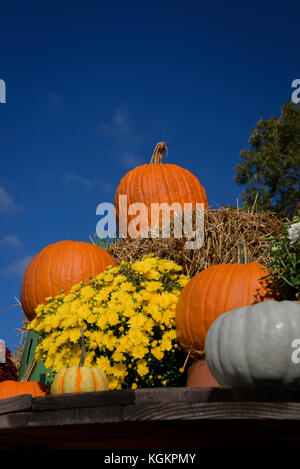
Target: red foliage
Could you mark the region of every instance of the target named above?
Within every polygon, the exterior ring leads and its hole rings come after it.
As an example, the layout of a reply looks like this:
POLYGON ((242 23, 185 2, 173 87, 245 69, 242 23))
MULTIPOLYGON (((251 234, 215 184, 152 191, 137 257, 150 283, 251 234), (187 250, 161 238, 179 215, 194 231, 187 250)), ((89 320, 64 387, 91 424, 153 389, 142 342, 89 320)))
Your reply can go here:
POLYGON ((17 379, 18 373, 15 365, 11 359, 11 354, 8 348, 6 348, 6 363, 0 363, 0 381, 12 380, 16 381, 17 379))

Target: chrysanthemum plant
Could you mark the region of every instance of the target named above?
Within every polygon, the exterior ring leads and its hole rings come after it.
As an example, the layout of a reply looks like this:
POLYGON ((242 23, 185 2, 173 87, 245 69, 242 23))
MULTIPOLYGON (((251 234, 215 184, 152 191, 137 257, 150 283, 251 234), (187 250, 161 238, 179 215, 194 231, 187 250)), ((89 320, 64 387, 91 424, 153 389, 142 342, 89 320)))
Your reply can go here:
POLYGON ((29 326, 39 334, 40 342, 36 350, 36 359, 45 361, 45 366, 56 372, 63 368, 77 364, 81 354, 80 337, 80 327, 84 330, 87 351, 85 362, 86 366, 97 367, 105 372, 109 380, 110 389, 153 387, 166 387, 184 385, 182 366, 186 356, 177 341, 175 326, 175 309, 180 292, 189 279, 181 273, 181 267, 174 262, 147 255, 139 262, 122 262, 118 267, 108 267, 106 271, 91 279, 89 284, 74 285, 68 293, 63 293, 53 298, 47 298, 47 303, 39 305, 36 310, 36 316, 29 326))
POLYGON ((275 298, 279 300, 300 300, 300 211, 298 215, 294 216, 291 222, 284 223, 282 232, 278 238, 272 237, 267 238, 266 243, 265 252, 271 261, 265 265, 270 273, 266 277, 269 281, 267 296, 275 298))

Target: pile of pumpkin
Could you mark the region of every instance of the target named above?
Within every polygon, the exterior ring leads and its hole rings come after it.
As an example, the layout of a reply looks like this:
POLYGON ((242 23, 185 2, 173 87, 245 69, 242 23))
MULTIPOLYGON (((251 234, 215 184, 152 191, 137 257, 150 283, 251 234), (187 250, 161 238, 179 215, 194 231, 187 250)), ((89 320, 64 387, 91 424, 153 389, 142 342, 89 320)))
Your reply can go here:
MULTIPOLYGON (((244 386, 272 384, 300 384, 300 367, 291 358, 294 339, 300 339, 300 306, 294 302, 266 300, 266 272, 263 266, 257 263, 215 265, 199 273, 188 282, 180 294, 176 311, 176 328, 178 340, 188 357, 202 364, 206 361, 213 376, 207 384, 218 383, 225 386, 244 386)), ((73 285, 81 282, 88 283, 91 278, 104 271, 108 265, 115 265, 113 258, 102 248, 86 242, 62 241, 45 247, 32 261, 25 272, 22 284, 21 299, 23 310, 29 320, 34 319, 36 307, 48 297, 56 297, 63 289, 66 293, 73 285)), ((119 195, 127 195, 129 203, 144 202, 149 208, 151 203, 191 203, 194 209, 196 203, 202 203, 208 208, 206 193, 198 179, 187 170, 175 165, 162 163, 162 156, 166 148, 161 142, 156 147, 149 165, 142 165, 129 172, 121 181, 116 193, 115 203, 117 216, 119 195)), ((84 367, 84 357, 78 367, 62 370, 54 377, 51 392, 56 393, 101 390, 107 389, 107 382, 101 370, 84 367)), ((0 398, 18 394, 31 393, 35 396, 49 392, 44 386, 34 382, 22 383, 7 381, 0 383, 0 398)), ((128 224, 133 216, 128 215, 128 224)), ((193 386, 193 379, 188 383, 193 386)))

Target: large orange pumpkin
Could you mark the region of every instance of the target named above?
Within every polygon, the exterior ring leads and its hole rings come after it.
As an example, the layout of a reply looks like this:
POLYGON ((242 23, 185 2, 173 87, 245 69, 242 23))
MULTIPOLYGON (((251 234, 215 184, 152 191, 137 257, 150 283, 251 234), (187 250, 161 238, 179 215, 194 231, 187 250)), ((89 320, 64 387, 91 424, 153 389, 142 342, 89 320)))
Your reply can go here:
POLYGON ((264 281, 260 280, 266 273, 261 264, 257 263, 237 264, 221 264, 210 267, 199 273, 188 282, 182 291, 179 297, 176 309, 176 327, 178 340, 183 348, 194 355, 203 354, 206 335, 210 326, 219 315, 239 307, 253 304, 262 301, 266 291, 264 281))
POLYGON ((115 265, 113 258, 103 249, 90 243, 85 242, 67 241, 62 241, 47 246, 39 253, 34 258, 28 266, 24 275, 21 288, 21 301, 24 312, 28 319, 31 320, 35 317, 35 308, 41 303, 45 303, 46 297, 53 297, 61 293, 62 289, 66 292, 75 284, 82 282, 87 283, 90 278, 104 271, 108 265, 115 265))
MULTIPOLYGON (((134 219, 136 215, 125 213, 120 206, 120 196, 127 196, 127 207, 134 203, 144 203, 148 210, 148 217, 144 219, 145 226, 151 227, 151 203, 167 203, 171 205, 178 202, 184 210, 184 203, 192 203, 192 209, 196 209, 196 203, 202 203, 204 208, 208 207, 207 197, 205 190, 195 175, 180 166, 172 164, 162 164, 162 156, 167 149, 164 142, 160 142, 156 146, 151 159, 150 164, 145 164, 137 167, 127 173, 120 182, 115 195, 115 207, 117 224, 120 230, 120 223, 128 226, 130 222, 134 219)), ((152 220, 154 226, 160 225, 161 216, 160 212, 158 222, 152 220)))
POLYGON ((46 385, 39 382, 31 381, 25 383, 8 380, 6 381, 0 382, 0 399, 3 399, 25 394, 31 394, 32 397, 43 396, 50 393, 50 388, 46 385))

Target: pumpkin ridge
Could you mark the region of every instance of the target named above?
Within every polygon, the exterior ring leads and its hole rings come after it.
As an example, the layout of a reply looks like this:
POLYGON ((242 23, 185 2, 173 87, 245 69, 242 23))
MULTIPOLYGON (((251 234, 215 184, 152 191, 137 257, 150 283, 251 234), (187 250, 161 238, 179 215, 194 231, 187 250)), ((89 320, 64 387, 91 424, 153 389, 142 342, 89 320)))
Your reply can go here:
MULTIPOLYGON (((185 196, 188 196, 189 192, 195 193, 193 190, 192 184, 189 183, 192 181, 188 182, 187 178, 187 174, 184 167, 183 169, 182 167, 183 171, 181 171, 181 179, 185 186, 185 192, 186 190, 185 196)), ((178 190, 180 193, 180 190, 178 182, 176 176, 175 179, 177 183, 178 190)), ((182 199, 181 200, 182 208, 184 211, 184 203, 182 199)), ((192 209, 196 209, 196 204, 194 208, 192 203, 192 209)))
POLYGON ((91 372, 93 377, 94 383, 94 387, 95 389, 93 390, 98 391, 99 389, 99 385, 98 380, 99 376, 97 379, 96 373, 94 369, 92 369, 91 372))
MULTIPOLYGON (((205 306, 207 301, 211 301, 210 298, 211 298, 210 291, 211 287, 214 283, 214 279, 216 275, 216 271, 215 270, 211 270, 210 281, 207 282, 206 287, 201 295, 202 297, 201 299, 205 306)), ((204 305, 203 312, 203 317, 204 327, 201 332, 204 337, 205 335, 205 331, 208 331, 209 328, 211 323, 211 319, 210 321, 206 312, 206 308, 204 305)), ((203 343, 203 349, 204 347, 205 343, 204 345, 203 343)), ((200 290, 200 285, 199 288, 200 290)))
POLYGON ((78 367, 76 370, 75 388, 75 392, 82 392, 81 384, 82 380, 81 369, 78 367))
POLYGON ((249 315, 245 314, 243 316, 244 321, 243 322, 243 332, 245 348, 245 364, 247 371, 249 374, 250 376, 251 371, 251 367, 249 361, 247 347, 247 340, 246 340, 249 321, 250 320, 249 315))
MULTIPOLYGON (((44 260, 43 251, 41 251, 38 255, 37 261, 36 262, 33 267, 32 278, 31 284, 33 289, 33 297, 35 301, 35 303, 39 304, 39 292, 41 287, 40 280, 39 280, 41 276, 40 274, 39 267, 40 262, 45 262, 44 260)), ((42 302, 46 304, 45 298, 44 298, 42 302)))
MULTIPOLYGON (((193 337, 191 321, 191 315, 190 310, 193 306, 192 305, 191 297, 192 299, 193 290, 195 287, 194 283, 189 290, 188 289, 186 301, 188 306, 189 306, 186 310, 186 316, 185 321, 187 334, 189 337, 189 341, 191 344, 191 348, 194 349, 196 348, 193 337)), ((187 343, 186 346, 188 346, 187 343)))
MULTIPOLYGON (((59 269, 58 265, 62 265, 64 256, 64 245, 60 244, 60 245, 56 247, 58 254, 59 258, 55 257, 53 264, 51 261, 51 266, 53 270, 53 265, 56 272, 58 271, 59 273, 59 279, 58 281, 60 284, 62 276, 64 276, 68 284, 69 280, 69 279, 68 275, 67 278, 65 276, 65 267, 64 266, 63 272, 59 269)), ((56 297, 55 296, 60 294, 62 292, 60 291, 56 293, 55 294, 56 289, 52 279, 52 297, 56 297)), ((51 270, 51 272, 51 279, 56 276, 55 275, 51 270)), ((70 263, 68 261, 68 265, 70 265, 72 261, 72 258, 70 263)), ((66 247, 66 255, 67 253, 67 245, 66 247)))
MULTIPOLYGON (((51 286, 49 289, 49 296, 53 297, 53 291, 52 272, 55 271, 55 261, 57 253, 56 253, 54 248, 50 247, 46 247, 45 250, 41 251, 41 261, 44 266, 45 264, 45 270, 47 277, 47 284, 51 286), (47 259, 47 255, 48 253, 48 257, 47 259), (55 251, 55 256, 54 254, 55 251)), ((41 277, 41 272, 40 272, 36 274, 38 274, 40 279, 41 277)), ((41 303, 46 303, 45 298, 43 302, 41 303)), ((41 298, 37 298, 38 302, 41 298)), ((57 282, 57 277, 56 280, 57 282)))
MULTIPOLYGON (((128 194, 125 189, 124 191, 123 189, 124 195, 127 195, 127 211, 131 204, 135 202, 135 201, 132 195, 133 193, 134 178, 132 177, 136 174, 135 173, 139 174, 134 170, 131 170, 133 171, 128 173, 128 177, 126 179, 126 183, 127 181, 126 188, 128 184, 128 194)), ((132 221, 132 216, 130 216, 127 220, 127 234, 128 232, 128 224, 129 226, 131 219, 132 221)), ((139 190, 141 190, 141 186, 139 186, 139 190)), ((124 214, 125 217, 127 217, 127 214, 124 214)))
POLYGON ((64 381, 66 373, 67 370, 63 371, 62 369, 61 375, 59 381, 59 383, 58 388, 60 393, 63 393, 64 391, 64 381))
MULTIPOLYGON (((219 321, 219 326, 221 326, 217 328, 217 343, 221 342, 220 341, 220 330, 222 330, 222 325, 224 317, 225 316, 221 315, 219 321)), ((220 364, 220 368, 223 369, 222 356, 220 352, 220 348, 218 348, 217 352, 219 364, 220 364)))
MULTIPOLYGON (((36 301, 37 295, 37 283, 35 282, 30 282, 28 278, 31 275, 26 271, 23 278, 21 292, 21 301, 22 303, 24 297, 27 298, 33 297, 36 301)), ((34 277, 36 274, 37 266, 37 262, 33 258, 32 269, 34 277)), ((32 306, 31 302, 27 299, 25 305, 31 310, 32 306)), ((29 319, 32 319, 32 316, 30 316, 29 319)))
MULTIPOLYGON (((68 255, 70 259, 70 261, 67 265, 67 275, 68 279, 69 287, 66 293, 69 293, 69 291, 72 286, 73 281, 72 280, 72 267, 76 261, 76 257, 82 261, 83 257, 84 258, 86 262, 91 259, 91 256, 83 256, 82 253, 82 245, 80 241, 79 243, 74 245, 75 249, 73 249, 73 245, 71 249, 68 249, 68 255)), ((84 269, 85 273, 87 270, 92 273, 91 264, 91 263, 89 263, 89 268, 85 265, 84 269)), ((72 246, 68 245, 69 248, 72 246)), ((85 280, 84 278, 83 281, 85 280)))
MULTIPOLYGON (((286 315, 288 324, 288 330, 296 330, 296 324, 294 323, 294 319, 293 315, 289 314, 286 315)), ((294 365, 291 359, 289 364, 288 371, 289 373, 289 368, 290 368, 294 365)))
MULTIPOLYGON (((161 165, 157 167, 157 171, 156 171, 160 176, 159 180, 163 182, 163 183, 161 187, 158 187, 158 182, 156 178, 157 188, 156 194, 158 195, 159 200, 156 201, 160 204, 165 200, 169 205, 170 203, 170 197, 168 193, 168 189, 170 192, 170 188, 172 188, 172 185, 173 177, 170 181, 166 173, 166 169, 165 165, 161 165), (164 193, 162 197, 159 196, 160 192, 164 193), (164 190, 162 191, 162 186, 163 188, 164 190)), ((153 171, 155 175, 154 168, 153 170, 153 171)))
MULTIPOLYGON (((193 338, 191 330, 190 317, 191 297, 191 293, 192 287, 191 289, 187 291, 187 295, 182 295, 184 296, 183 301, 183 303, 187 302, 186 303, 189 307, 184 310, 183 324, 185 325, 185 329, 186 333, 190 340, 191 346, 192 349, 193 345, 193 338)), ((184 349, 188 348, 188 344, 183 344, 185 345, 184 349)), ((185 339, 184 342, 188 342, 185 339)))
MULTIPOLYGON (((69 284, 68 268, 72 265, 72 255, 69 251, 67 243, 66 246, 63 242, 56 247, 57 252, 57 256, 55 256, 54 263, 54 271, 58 271, 60 275, 56 275, 57 279, 55 284, 52 279, 52 295, 53 298, 58 295, 61 294, 61 290, 58 286, 62 278, 66 279, 66 283, 69 284), (63 266, 64 260, 67 261, 67 266, 65 265, 59 269, 59 266, 63 266), (57 290, 56 288, 57 284, 57 290)), ((51 273, 51 278, 53 279, 55 277, 55 273, 51 273)), ((68 292, 66 287, 63 289, 68 292)), ((77 245, 74 249, 77 250, 77 245)), ((52 266, 53 269, 53 263, 52 266)))
POLYGON ((149 214, 149 204, 148 195, 152 190, 155 194, 157 187, 157 179, 155 176, 155 170, 158 166, 150 165, 146 165, 143 169, 139 174, 139 179, 137 179, 139 186, 140 190, 139 201, 144 201, 145 204, 148 210, 147 216, 147 220, 148 228, 151 228, 151 206, 149 214), (150 181, 154 181, 151 185, 150 181))
MULTIPOLYGON (((134 180, 133 176, 137 175, 138 176, 137 168, 136 168, 128 172, 126 176, 126 186, 125 185, 124 183, 123 188, 123 193, 125 193, 121 195, 127 195, 127 212, 129 207, 129 206, 137 200, 132 199, 133 189, 133 184, 134 180), (127 192, 124 187, 128 187, 128 191, 127 192)), ((132 221, 132 216, 127 217, 127 215, 125 212, 124 217, 127 218, 127 236, 128 234, 128 224, 129 226, 131 219, 132 221)), ((141 185, 139 185, 138 189, 141 190, 141 185)))
MULTIPOLYGON (((35 300, 35 302, 37 302, 38 296, 38 286, 39 288, 38 282, 34 282, 28 282, 28 289, 29 291, 32 290, 32 296, 35 300)), ((41 257, 41 255, 39 255, 39 257, 33 266, 33 273, 32 271, 33 278, 37 278, 35 277, 38 276, 38 263, 41 257)), ((28 306, 31 307, 31 305, 28 306)))
POLYGON ((239 272, 243 269, 239 269, 241 264, 233 264, 231 269, 230 267, 229 275, 223 277, 222 289, 225 293, 225 297, 224 302, 227 308, 225 312, 230 311, 236 305, 233 305, 235 298, 232 302, 232 298, 236 292, 232 292, 231 288, 229 287, 232 285, 233 281, 233 277, 238 274, 238 280, 236 288, 240 290, 240 286, 242 275, 243 277, 243 272, 239 272))
MULTIPOLYGON (((174 167, 172 167, 171 171, 172 177, 173 175, 172 179, 177 188, 177 193, 180 194, 180 189, 178 180, 176 176, 174 167)), ((184 211, 184 208, 183 199, 181 195, 180 200, 174 202, 178 203, 176 202, 180 203, 181 207, 181 210, 184 211)), ((186 180, 184 176, 184 172, 183 171, 182 183, 183 181, 186 187, 187 187, 187 185, 186 180)))
MULTIPOLYGON (((92 271, 90 270, 92 265, 91 266, 91 261, 90 256, 83 256, 85 264, 85 269, 83 270, 88 271, 92 271)), ((85 283, 89 283, 90 279, 87 279, 83 282, 85 283)), ((73 255, 74 256, 75 252, 73 255)))
POLYGON ((143 172, 140 172, 140 181, 139 179, 141 193, 139 201, 144 201, 148 210, 147 217, 147 221, 148 227, 150 230, 152 221, 151 214, 151 203, 149 203, 149 199, 148 194, 153 191, 154 194, 157 193, 157 172, 159 171, 158 166, 151 165, 146 165, 143 170, 143 172), (155 182, 155 189, 153 183, 150 182, 155 182), (148 176, 150 173, 151 177, 148 176))

